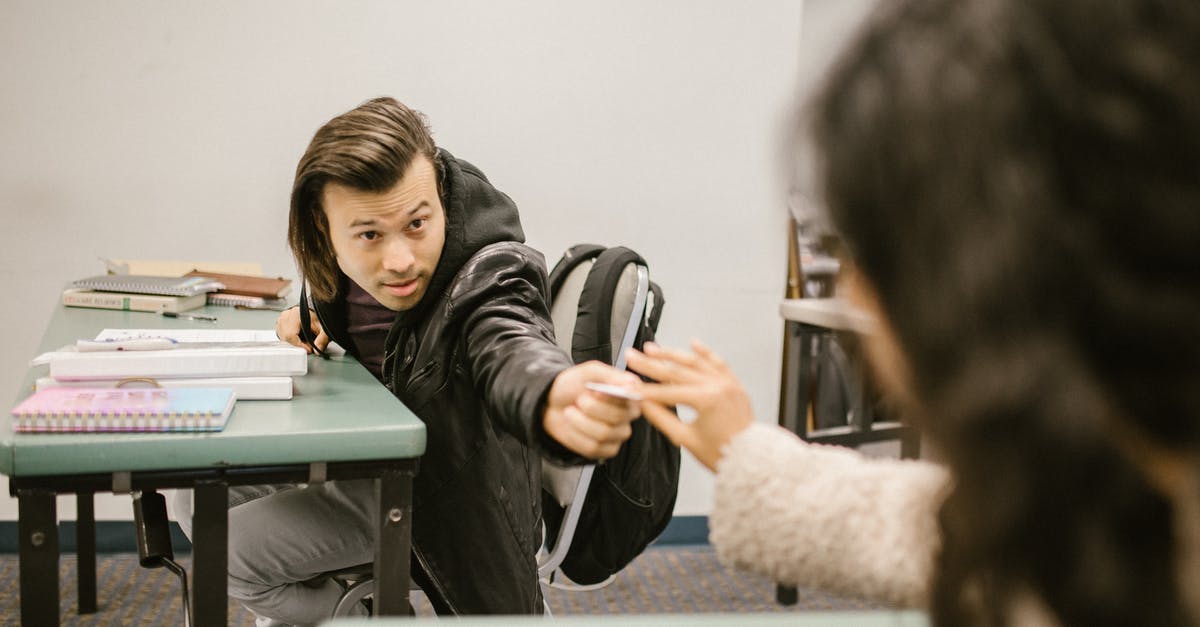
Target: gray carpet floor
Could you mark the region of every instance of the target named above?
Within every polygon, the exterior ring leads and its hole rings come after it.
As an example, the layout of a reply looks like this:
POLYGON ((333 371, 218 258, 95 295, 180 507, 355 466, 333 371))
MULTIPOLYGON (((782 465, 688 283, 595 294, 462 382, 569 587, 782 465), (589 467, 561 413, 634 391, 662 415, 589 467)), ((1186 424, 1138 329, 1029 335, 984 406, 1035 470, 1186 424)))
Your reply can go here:
MULTIPOLYGON (((779 606, 774 599, 774 583, 760 576, 731 570, 719 564, 710 546, 691 546, 687 547, 653 547, 628 566, 611 585, 596 591, 547 590, 548 603, 555 615, 744 612, 787 612, 879 609, 878 605, 859 600, 836 597, 819 591, 800 589, 796 606, 779 606)), ((60 592, 63 625, 129 626, 182 624, 177 579, 164 569, 142 569, 133 554, 99 555, 97 567, 99 613, 83 616, 76 615, 75 558, 65 554, 60 561, 60 592)), ((0 555, 0 625, 19 625, 19 590, 18 561, 15 555, 0 555)), ((253 625, 252 615, 234 602, 230 604, 230 625, 253 625)), ((418 592, 413 601, 419 615, 432 615, 432 611, 418 592)), ((179 561, 190 568, 186 556, 179 561)))

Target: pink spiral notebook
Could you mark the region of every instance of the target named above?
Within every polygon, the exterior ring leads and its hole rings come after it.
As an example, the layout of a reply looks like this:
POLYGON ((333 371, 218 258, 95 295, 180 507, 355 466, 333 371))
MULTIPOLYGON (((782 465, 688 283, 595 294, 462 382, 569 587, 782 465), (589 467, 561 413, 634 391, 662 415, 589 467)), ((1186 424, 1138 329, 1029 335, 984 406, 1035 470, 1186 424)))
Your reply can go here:
POLYGON ((96 388, 57 387, 38 390, 12 409, 14 432, 78 433, 83 432, 117 432, 218 431, 224 428, 236 400, 233 388, 96 388))

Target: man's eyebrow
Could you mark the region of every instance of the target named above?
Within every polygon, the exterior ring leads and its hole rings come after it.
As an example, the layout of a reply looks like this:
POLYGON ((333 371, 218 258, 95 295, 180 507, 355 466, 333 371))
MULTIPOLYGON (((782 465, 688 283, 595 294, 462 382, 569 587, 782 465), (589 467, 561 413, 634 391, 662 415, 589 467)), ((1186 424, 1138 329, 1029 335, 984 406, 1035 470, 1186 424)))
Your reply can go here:
MULTIPOLYGON (((349 224, 349 228, 354 228, 366 226, 374 226, 379 223, 379 219, 374 216, 356 218, 349 224)), ((432 205, 426 200, 421 200, 418 204, 405 211, 402 212, 403 215, 410 216, 432 205)))
POLYGON ((423 199, 420 202, 406 210, 401 212, 401 215, 407 218, 411 217, 424 209, 428 208, 432 205, 427 200, 423 199))

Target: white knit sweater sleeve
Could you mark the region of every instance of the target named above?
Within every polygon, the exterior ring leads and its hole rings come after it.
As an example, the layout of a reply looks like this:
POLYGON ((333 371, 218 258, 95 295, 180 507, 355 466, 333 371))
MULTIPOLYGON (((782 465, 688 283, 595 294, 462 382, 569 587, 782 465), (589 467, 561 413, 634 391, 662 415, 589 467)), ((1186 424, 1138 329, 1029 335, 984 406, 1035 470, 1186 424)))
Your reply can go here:
POLYGON ((710 518, 710 537, 722 562, 764 574, 780 582, 909 607, 926 607, 934 556, 941 543, 935 516, 950 482, 945 468, 928 462, 890 459, 869 459, 849 449, 806 443, 784 429, 759 423, 738 434, 726 447, 716 475, 715 502, 710 518))

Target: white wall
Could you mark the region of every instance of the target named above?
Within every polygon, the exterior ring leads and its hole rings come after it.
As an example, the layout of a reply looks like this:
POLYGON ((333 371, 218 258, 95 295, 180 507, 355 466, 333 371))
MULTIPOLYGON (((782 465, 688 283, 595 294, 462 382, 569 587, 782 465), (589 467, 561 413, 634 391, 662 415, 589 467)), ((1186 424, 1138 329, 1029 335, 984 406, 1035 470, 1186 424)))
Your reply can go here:
MULTIPOLYGON (((391 94, 430 116, 438 143, 479 166, 519 204, 530 243, 553 260, 569 245, 583 241, 628 245, 642 252, 668 297, 659 339, 674 346, 700 336, 725 356, 748 385, 761 421, 776 419, 781 327, 776 308, 784 287, 784 183, 779 162, 780 132, 792 103, 800 67, 801 2, 696 0, 583 2, 466 0, 455 2, 207 2, 5 0, 0 9, 0 172, 0 292, 9 298, 0 315, 7 346, 0 359, 0 391, 15 392, 63 283, 103 270, 96 257, 255 260, 271 273, 296 275, 284 238, 291 172, 314 130, 329 118, 374 95, 391 94)), ((711 479, 688 458, 677 513, 704 514, 710 506, 711 479)), ((99 498, 98 519, 128 519, 128 498, 99 498)), ((16 501, 2 496, 0 519, 16 519, 16 501)), ((62 501, 59 516, 73 519, 71 501, 62 501)))

